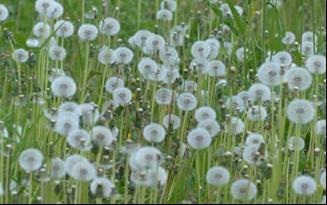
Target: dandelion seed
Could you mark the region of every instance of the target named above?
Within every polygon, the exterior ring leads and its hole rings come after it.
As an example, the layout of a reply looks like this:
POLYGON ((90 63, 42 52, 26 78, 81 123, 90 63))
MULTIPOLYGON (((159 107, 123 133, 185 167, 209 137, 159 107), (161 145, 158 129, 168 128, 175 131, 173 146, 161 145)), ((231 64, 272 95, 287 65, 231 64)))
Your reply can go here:
POLYGON ((37 0, 35 3, 35 10, 42 16, 46 16, 50 15, 53 11, 54 12, 55 7, 54 4, 55 1, 51 0, 37 0))
POLYGON ((292 32, 286 32, 284 38, 283 36, 282 43, 285 45, 290 45, 294 43, 296 39, 296 37, 294 33, 292 32))
POLYGON ((302 41, 301 51, 302 55, 307 56, 305 57, 309 57, 313 55, 314 55, 314 46, 313 42, 309 41, 304 41, 303 43, 302 41))
POLYGON ((253 106, 249 108, 247 112, 247 116, 249 120, 254 121, 264 121, 268 116, 268 114, 265 108, 266 107, 258 106, 253 106))
POLYGON ((203 106, 203 107, 198 108, 195 113, 195 119, 196 119, 198 123, 202 121, 209 120, 207 119, 215 120, 216 118, 216 112, 212 108, 207 106, 203 106))
POLYGON ((27 51, 24 49, 16 49, 13 53, 12 55, 13 59, 20 63, 24 63, 27 62, 28 58, 29 60, 29 55, 28 51, 27 51))
POLYGON ((92 41, 96 39, 98 35, 98 30, 96 26, 92 24, 83 24, 79 27, 78 31, 78 35, 81 41, 92 41))
POLYGON ((158 20, 167 21, 172 21, 173 17, 173 13, 170 10, 166 9, 161 9, 157 12, 156 16, 158 20))
POLYGON ((165 88, 161 88, 157 90, 155 96, 156 102, 160 105, 169 105, 171 103, 173 95, 173 91, 169 89, 165 88))
POLYGON ((316 191, 317 187, 316 183, 312 177, 308 176, 299 176, 295 178, 292 185, 294 192, 299 195, 309 196, 314 194, 316 191))
POLYGON ((210 67, 210 63, 207 59, 203 58, 196 58, 192 60, 190 68, 191 67, 195 67, 196 71, 201 74, 209 73, 208 72, 208 71, 210 67))
POLYGON ((187 136, 187 141, 190 146, 194 149, 200 149, 198 150, 204 149, 210 146, 211 142, 212 142, 212 138, 209 132, 206 130, 202 128, 196 128, 189 132, 189 133, 187 136))
POLYGON ((139 169, 143 170, 148 169, 155 169, 160 166, 161 162, 162 164, 163 158, 161 152, 157 149, 153 147, 143 147, 134 153, 133 159, 130 161, 130 165, 135 168, 135 166, 139 169))
POLYGON ((64 11, 64 9, 62 5, 56 1, 53 1, 51 8, 51 10, 48 10, 48 12, 46 14, 49 19, 57 19, 63 15, 64 11))
POLYGON ((305 144, 304 140, 300 137, 293 136, 289 138, 288 141, 288 146, 289 150, 296 151, 300 151, 304 149, 305 145, 305 144))
POLYGON ((79 181, 90 181, 95 178, 97 173, 96 170, 95 166, 90 163, 91 162, 85 161, 80 161, 82 162, 77 162, 72 168, 72 170, 70 174, 70 176, 79 181))
POLYGON ((132 51, 128 48, 124 47, 121 47, 117 48, 114 52, 113 57, 114 55, 115 62, 119 63, 120 64, 129 64, 133 59, 134 55, 132 51))
POLYGON ((57 179, 63 178, 66 174, 65 167, 65 162, 62 160, 58 158, 55 158, 51 160, 51 177, 57 179))
POLYGON ((207 183, 211 185, 220 186, 224 185, 228 183, 230 179, 230 175, 228 170, 226 168, 217 166, 209 169, 207 173, 206 178, 207 183))
POLYGON ((276 86, 281 84, 282 80, 281 69, 279 64, 271 62, 268 62, 261 65, 258 71, 258 77, 261 82, 266 85, 271 86, 276 86))
POLYGON ((251 86, 248 91, 249 97, 249 98, 251 101, 252 102, 261 102, 270 101, 271 99, 271 90, 266 85, 257 83, 251 86))
POLYGON ((151 53, 159 51, 159 50, 164 48, 165 44, 165 41, 163 37, 159 35, 153 35, 155 34, 151 35, 147 38, 147 39, 145 43, 146 47, 147 50, 151 51, 151 53))
POLYGON ((302 36, 302 42, 306 42, 304 41, 310 42, 314 42, 314 38, 317 42, 317 37, 314 33, 310 31, 307 31, 303 33, 302 36))
POLYGON ((154 183, 155 185, 154 179, 155 178, 151 177, 150 172, 146 170, 132 170, 130 180, 135 184, 140 186, 144 186, 148 187, 153 186, 154 183))
POLYGON ((214 137, 219 134, 221 130, 220 126, 216 120, 211 119, 207 119, 207 120, 200 121, 197 127, 199 128, 203 128, 204 129, 213 137, 214 137))
POLYGON ((93 195, 100 196, 98 195, 99 193, 101 197, 105 198, 109 198, 113 192, 114 186, 114 184, 108 179, 104 177, 97 177, 93 179, 90 185, 90 190, 93 195))
POLYGON ((40 47, 40 41, 38 39, 34 38, 28 38, 26 41, 26 45, 31 48, 36 48, 40 47))
POLYGON ((42 39, 46 39, 50 37, 51 32, 51 28, 48 24, 41 22, 40 22, 36 24, 35 25, 33 28, 33 34, 37 37, 42 39))
POLYGON ((54 96, 58 97, 62 97, 67 98, 71 97, 74 95, 75 95, 77 88, 75 82, 71 77, 65 76, 61 76, 54 79, 54 80, 51 84, 51 90, 54 96))
POLYGON ((99 28, 100 28, 100 32, 106 35, 107 36, 113 36, 118 34, 120 30, 120 25, 119 21, 111 17, 108 17, 100 21, 99 28))
POLYGON ((56 32, 56 34, 58 37, 67 38, 72 36, 74 32, 74 24, 73 26, 72 22, 63 20, 61 20, 57 21, 54 25, 54 29, 56 32))
POLYGON ((100 146, 111 146, 114 141, 116 141, 116 139, 113 135, 110 129, 107 128, 103 126, 95 126, 92 130, 91 134, 91 138, 93 142, 100 146))
POLYGON ((279 52, 272 56, 272 61, 284 67, 287 67, 291 65, 293 61, 291 54, 286 51, 283 51, 279 52))
POLYGON ((296 99, 292 101, 291 101, 288 106, 287 109, 287 116, 290 121, 297 124, 306 124, 310 122, 314 119, 315 113, 314 108, 311 102, 310 102, 306 100, 296 99))
POLYGON ((289 89, 294 90, 294 89, 298 89, 302 91, 304 91, 310 88, 312 84, 312 77, 311 75, 306 69, 298 67, 293 67, 287 71, 284 77, 284 79, 288 84, 289 89))
POLYGON ((197 104, 197 100, 195 96, 193 94, 187 93, 181 93, 177 98, 177 105, 180 110, 186 111, 190 111, 196 108, 197 104))
POLYGON ((105 88, 107 92, 112 93, 118 88, 124 87, 124 81, 121 79, 117 77, 112 77, 108 79, 105 84, 105 88))
POLYGON ((158 69, 158 65, 155 61, 150 58, 142 58, 138 65, 138 70, 145 79, 151 79, 151 80, 155 78, 156 73, 158 69))
POLYGON ((22 152, 19 157, 19 164, 22 169, 29 173, 37 170, 41 168, 43 159, 43 156, 40 150, 31 148, 29 149, 27 149, 22 152))
POLYGON ((325 74, 326 72, 326 57, 322 55, 314 55, 310 57, 306 60, 306 67, 311 73, 316 74, 325 74))
POLYGON ((129 89, 124 87, 122 87, 115 89, 113 92, 113 96, 114 102, 115 100, 118 104, 122 105, 126 105, 131 102, 132 98, 132 94, 130 90, 129 89))
POLYGON ((247 201, 251 200, 255 198, 257 194, 257 188, 255 184, 250 181, 246 179, 239 179, 232 184, 231 189, 231 193, 234 199, 240 200, 243 201, 247 201))
POLYGON ((143 135, 146 141, 150 142, 151 143, 159 143, 163 141, 165 137, 166 133, 165 129, 159 124, 155 123, 150 123, 150 124, 144 127, 143 131, 143 135))
POLYGON ((146 46, 146 43, 147 39, 153 34, 149 31, 147 30, 139 30, 139 32, 138 30, 134 36, 133 40, 136 45, 140 48, 142 49, 142 48, 146 46))
POLYGON ((88 163, 88 160, 84 157, 80 155, 74 154, 69 156, 68 157, 65 161, 65 172, 71 176, 72 174, 72 170, 75 165, 80 162, 88 163))
POLYGON ((192 46, 191 51, 193 57, 196 58, 208 58, 210 54, 211 50, 211 48, 209 44, 210 43, 208 43, 204 41, 199 41, 195 42, 192 46))
POLYGON ((179 128, 181 124, 181 121, 179 117, 175 115, 171 114, 170 115, 166 115, 163 119, 163 124, 166 129, 169 129, 170 126, 175 130, 179 128))
POLYGON ((177 64, 179 61, 179 57, 178 53, 175 48, 171 47, 166 47, 162 49, 160 49, 159 53, 159 57, 161 61, 162 61, 166 64, 171 65, 177 64))
POLYGON ((210 59, 214 59, 218 57, 219 53, 220 46, 220 42, 216 39, 214 38, 210 38, 205 41, 210 47, 210 53, 209 57, 210 59))
POLYGON ((223 3, 220 5, 220 9, 223 14, 224 17, 228 17, 232 16, 232 13, 230 8, 228 4, 227 3, 223 3))

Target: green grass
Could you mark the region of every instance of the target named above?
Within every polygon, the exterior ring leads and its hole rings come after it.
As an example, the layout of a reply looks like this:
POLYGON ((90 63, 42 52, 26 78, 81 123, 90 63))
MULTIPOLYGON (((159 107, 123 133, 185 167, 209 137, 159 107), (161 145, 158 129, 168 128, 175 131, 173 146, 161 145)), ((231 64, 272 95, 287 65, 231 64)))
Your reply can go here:
MULTIPOLYGON (((325 119, 326 113, 324 106, 317 106, 317 115, 314 122, 301 127, 301 132, 297 133, 295 126, 286 119, 286 105, 297 95, 312 101, 318 100, 325 102, 325 76, 319 76, 316 83, 306 92, 292 93, 285 87, 274 89, 280 101, 267 106, 270 116, 265 122, 258 123, 248 122, 246 115, 238 114, 246 123, 246 132, 237 137, 227 130, 218 135, 209 148, 199 152, 189 148, 183 156, 178 154, 179 142, 186 142, 186 135, 196 124, 193 111, 187 113, 179 111, 175 105, 163 106, 154 103, 154 94, 156 89, 167 86, 160 83, 139 81, 140 76, 136 66, 143 55, 139 50, 134 50, 135 56, 128 69, 117 69, 118 66, 104 66, 98 63, 98 49, 105 44, 113 48, 123 45, 128 46, 127 39, 140 29, 148 29, 167 38, 169 29, 182 22, 189 26, 188 36, 184 46, 178 49, 181 58, 180 73, 184 79, 190 79, 198 81, 198 90, 195 94, 198 99, 198 106, 208 105, 215 109, 218 122, 222 125, 228 121, 228 114, 235 114, 221 105, 226 98, 248 88, 256 81, 256 69, 264 62, 269 51, 273 53, 286 50, 292 54, 294 62, 303 67, 304 59, 296 46, 286 47, 280 42, 286 31, 293 31, 300 45, 302 33, 309 30, 315 32, 318 36, 316 53, 326 55, 326 38, 325 34, 326 14, 326 0, 287 0, 281 8, 271 7, 266 0, 227 1, 231 6, 240 2, 245 11, 244 16, 238 16, 236 10, 232 10, 234 19, 223 18, 218 6, 210 6, 206 0, 177 0, 178 6, 172 22, 168 23, 159 22, 156 30, 156 12, 159 0, 111 0, 107 9, 103 8, 100 0, 59 0, 65 8, 63 18, 71 20, 75 26, 75 33, 73 37, 62 42, 68 54, 63 63, 50 61, 45 47, 35 49, 27 48, 24 41, 32 35, 32 26, 40 20, 34 8, 34 0, 4 0, 0 3, 7 6, 10 12, 10 18, 0 25, 0 120, 8 130, 10 138, 4 138, 0 129, 1 158, 0 165, 0 181, 7 193, 0 197, 1 203, 26 203, 37 202, 40 195, 43 203, 73 203, 75 195, 68 192, 74 186, 78 186, 81 198, 76 201, 83 203, 156 203, 179 203, 183 202, 204 203, 237 203, 230 194, 230 184, 237 179, 247 177, 254 182, 258 181, 258 195, 251 203, 267 203, 270 199, 275 203, 320 203, 325 192, 320 185, 314 195, 307 197, 296 196, 292 189, 292 180, 300 174, 309 174, 319 182, 321 170, 325 169, 326 158, 325 137, 317 137, 313 131, 315 123, 318 119, 325 119), (71 100, 79 103, 86 102, 96 102, 101 111, 103 102, 112 98, 103 88, 104 81, 112 75, 125 77, 125 86, 133 91, 133 104, 112 111, 114 118, 96 123, 105 126, 115 126, 120 130, 118 143, 109 150, 104 150, 99 154, 99 150, 81 153, 93 162, 99 155, 102 161, 107 155, 114 164, 114 169, 105 170, 105 174, 114 182, 118 194, 108 199, 98 199, 88 192, 88 183, 79 183, 68 177, 56 187, 55 180, 40 183, 37 172, 33 175, 32 188, 23 181, 31 179, 19 166, 18 157, 23 150, 32 147, 40 149, 45 157, 46 173, 50 173, 50 160, 55 157, 63 158, 79 151, 70 148, 64 151, 65 139, 52 131, 51 124, 44 114, 44 110, 49 110, 60 105, 64 100, 53 97, 49 88, 48 76, 50 69, 57 65, 61 66, 69 76, 74 78, 78 86, 77 93, 71 100), (128 140, 147 145, 142 136, 142 128, 150 122, 162 122, 162 117, 170 112, 181 116, 182 128, 176 131, 169 130, 164 142, 155 146, 163 152, 166 159, 163 167, 168 171, 169 175, 166 185, 158 190, 154 188, 133 187, 128 183, 129 171, 126 155, 118 151, 128 140), (218 58, 225 63, 227 71, 227 87, 215 87, 219 79, 197 74, 189 70, 189 63, 192 59, 190 52, 192 44, 197 40, 205 40, 213 33, 215 28, 221 29, 223 23, 230 25, 232 33, 221 35, 220 42, 229 41, 233 43, 233 53, 231 57, 222 51, 218 58), (242 146, 248 132, 258 132, 264 136, 269 157, 263 166, 249 166, 236 155, 227 155, 237 146, 242 146), (79 41, 76 31, 82 21, 96 25, 105 15, 114 17, 121 22, 121 32, 111 39, 101 36, 89 44, 79 41), (231 182, 219 189, 208 185, 205 180, 206 170, 215 165, 225 166, 231 173, 231 182), (306 148, 298 154, 281 150, 287 146, 287 138, 299 133, 306 140, 306 148), (23 47, 33 53, 32 61, 18 65, 11 57, 12 50, 23 47), (244 63, 240 63, 234 54, 237 48, 243 46, 248 49, 244 63), (98 12, 96 19, 83 19, 82 14, 90 11, 95 6, 98 12), (17 183, 17 194, 8 194, 10 179, 17 183), (202 96, 200 91, 211 89, 208 96, 202 96), (34 103, 35 99, 44 99, 44 105, 34 103), (20 134, 13 125, 23 128, 20 134), (273 146, 276 138, 279 143, 277 149, 273 146), (313 148, 319 148, 321 152, 316 152, 313 148), (294 165, 298 165, 298 174, 296 170, 294 165), (137 92, 137 88, 141 88, 141 92, 137 92)), ((179 80, 170 86, 178 91, 179 80)), ((159 62, 158 57, 153 57, 159 62)))

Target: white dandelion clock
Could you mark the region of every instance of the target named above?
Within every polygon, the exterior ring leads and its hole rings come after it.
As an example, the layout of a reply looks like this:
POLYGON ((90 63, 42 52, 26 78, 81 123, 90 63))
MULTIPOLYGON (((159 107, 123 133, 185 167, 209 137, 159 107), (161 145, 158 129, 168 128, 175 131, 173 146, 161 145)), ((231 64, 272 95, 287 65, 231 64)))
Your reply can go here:
POLYGON ((72 147, 78 149, 84 150, 88 150, 90 147, 90 139, 91 139, 89 134, 86 130, 80 129, 75 129, 77 130, 73 130, 68 134, 67 139, 67 143, 72 147))
POLYGON ((159 124, 155 123, 150 123, 150 124, 144 127, 143 131, 143 135, 145 140, 151 143, 158 143, 162 142, 165 138, 166 132, 164 128, 159 124))
POLYGON ((115 63, 114 54, 114 50, 109 48, 110 47, 105 46, 101 48, 98 55, 98 61, 102 64, 106 65, 110 64, 114 64, 115 63))
POLYGON ((230 120, 230 121, 227 126, 228 130, 232 133, 236 135, 240 134, 241 132, 242 134, 245 128, 245 126, 243 122, 240 118, 234 117, 233 116, 230 120))
POLYGON ((305 57, 309 57, 313 55, 314 55, 314 46, 313 42, 309 41, 304 41, 303 43, 302 41, 301 50, 302 55, 307 56, 305 57))
POLYGON ((242 157, 245 162, 246 162, 250 165, 258 165, 262 164, 263 161, 267 159, 267 154, 265 153, 262 157, 261 154, 260 155, 259 150, 261 145, 260 143, 258 147, 258 145, 252 146, 246 146, 244 150, 243 151, 242 157))
POLYGON ((324 118, 323 120, 319 120, 316 125, 315 128, 317 134, 321 136, 326 136, 326 121, 324 118))
POLYGON ((83 24, 79 27, 78 31, 78 35, 80 40, 83 41, 92 41, 96 39, 98 35, 98 31, 99 32, 96 26, 92 24, 83 24))
POLYGON ((315 113, 314 108, 311 102, 310 102, 306 100, 296 99, 292 101, 291 101, 288 106, 287 109, 287 116, 290 121, 297 124, 306 124, 310 122, 314 119, 315 113))
POLYGON ((195 81, 191 80, 187 80, 183 81, 182 87, 183 91, 187 92, 192 93, 197 90, 197 83, 195 81))
POLYGON ((82 103, 84 104, 80 104, 78 109, 80 110, 81 120, 83 124, 87 125, 91 125, 97 122, 100 116, 98 111, 94 104, 90 103, 82 103))
POLYGON ((249 103, 249 99, 250 99, 248 91, 242 91, 238 93, 237 96, 242 99, 244 105, 247 107, 249 103))
POLYGON ((296 39, 296 37, 294 33, 292 32, 286 32, 284 37, 282 39, 282 43, 285 45, 290 45, 294 43, 296 39))
POLYGON ((129 64, 133 59, 134 55, 132 51, 128 48, 124 47, 121 47, 117 48, 114 52, 113 57, 114 55, 115 62, 119 63, 120 64, 129 64))
POLYGON ((312 77, 310 73, 306 69, 298 67, 293 67, 287 71, 284 76, 284 80, 288 83, 289 90, 290 88, 292 90, 297 89, 301 91, 304 91, 310 88, 312 84, 312 77))
POLYGON ((220 47, 220 43, 217 39, 213 38, 210 38, 205 41, 210 47, 210 53, 209 57, 210 59, 214 59, 218 57, 220 47))
POLYGON ((64 7, 58 2, 57 1, 53 1, 52 5, 51 12, 47 12, 46 14, 49 19, 57 19, 63 15, 64 11, 64 7))
POLYGON ((243 112, 245 108, 245 106, 243 100, 237 96, 232 96, 227 99, 225 104, 227 109, 234 110, 234 111, 236 110, 240 112, 243 112))
POLYGON ((138 70, 145 79, 154 79, 155 77, 155 75, 158 69, 158 65, 153 59, 149 58, 142 58, 138 65, 138 70))
POLYGON ((253 106, 249 108, 247 112, 247 116, 250 121, 264 121, 268 116, 268 114, 265 107, 261 106, 253 106))
POLYGON ((152 177, 154 182, 157 183, 153 185, 159 184, 157 185, 164 186, 166 183, 168 178, 168 174, 166 170, 164 168, 160 167, 156 170, 150 170, 150 177, 152 177))
POLYGON ((65 58, 67 54, 66 51, 66 49, 60 46, 52 46, 51 48, 50 46, 49 53, 49 57, 54 61, 63 61, 65 58))
POLYGON ((120 30, 120 25, 119 21, 114 18, 110 17, 104 18, 106 19, 101 20, 99 25, 100 31, 101 33, 107 36, 113 36, 118 34, 120 30))
POLYGON ((150 31, 146 30, 140 30, 136 32, 132 40, 133 40, 133 41, 138 47, 142 49, 142 48, 146 46, 146 42, 148 38, 152 35, 153 35, 150 31))
POLYGON ((156 17, 157 19, 163 21, 172 21, 173 18, 173 14, 170 10, 166 9, 161 9, 157 12, 156 17))
POLYGON ((305 142, 302 137, 293 136, 289 138, 288 139, 288 146, 289 150, 295 151, 299 151, 303 150, 305 146, 305 142))
POLYGON ((83 181, 85 182, 90 181, 95 178, 97 173, 94 165, 87 161, 80 161, 82 162, 77 162, 72 168, 70 175, 73 178, 78 181, 83 181))
POLYGON ((272 56, 272 61, 284 67, 287 67, 291 65, 293 61, 291 54, 286 51, 283 51, 279 52, 272 56))
POLYGON ((230 175, 228 170, 226 168, 218 166, 217 166, 210 168, 207 173, 206 178, 207 183, 211 185, 218 186, 222 186, 228 183, 230 179, 230 175))
POLYGON ((176 9, 177 5, 175 0, 163 0, 160 4, 160 8, 163 9, 167 9, 171 11, 172 12, 174 12, 176 9))
POLYGON ((124 81, 120 78, 116 77, 112 77, 108 79, 105 84, 105 88, 107 92, 112 93, 118 88, 124 87, 124 81))
POLYGON ((72 36, 74 32, 74 24, 73 26, 72 22, 64 20, 58 20, 54 25, 54 29, 58 37, 67 38, 72 36))
POLYGON ((40 47, 40 40, 36 38, 28 38, 25 43, 26 43, 26 45, 30 48, 36 48, 40 47))
POLYGON ((130 103, 132 99, 132 93, 129 88, 123 87, 122 87, 115 89, 113 92, 113 96, 114 102, 115 100, 118 104, 122 105, 126 105, 130 103))
POLYGON ((68 156, 68 157, 65 161, 65 169, 66 173, 70 175, 72 174, 72 170, 75 165, 80 162, 88 163, 88 160, 84 157, 80 155, 75 154, 68 156))
POLYGON ((55 179, 59 179, 64 177, 66 175, 65 166, 65 162, 62 160, 58 158, 55 158, 51 160, 51 177, 55 179))
POLYGON ((170 114, 168 115, 166 115, 163 119, 163 124, 166 129, 169 129, 170 127, 175 130, 179 128, 181 126, 181 122, 180 118, 176 115, 170 114))
POLYGON ((214 77, 222 77, 226 75, 226 69, 225 65, 220 61, 216 60, 215 61, 211 61, 210 64, 209 69, 207 71, 208 75, 214 77))
POLYGON ((216 113, 214 109, 210 107, 206 106, 204 106, 199 108, 198 108, 195 113, 195 119, 196 119, 198 123, 205 120, 212 119, 210 120, 215 120, 216 118, 216 113))
POLYGON ((220 9, 223 14, 224 17, 231 17, 232 15, 231 9, 230 8, 228 4, 227 3, 223 3, 220 5, 220 9))
POLYGON ((51 28, 50 25, 47 24, 42 22, 40 22, 36 24, 35 25, 33 28, 33 34, 37 37, 42 39, 46 39, 50 37, 51 32, 51 28))
POLYGON ((54 129, 56 132, 64 136, 67 136, 71 131, 79 128, 79 120, 76 115, 72 112, 63 112, 57 117, 54 129))
POLYGON ((2 4, 0 4, 0 22, 2 22, 6 20, 8 18, 9 14, 7 7, 6 7, 2 4))
POLYGON ((71 97, 75 95, 77 89, 75 81, 70 77, 68 76, 61 76, 54 79, 54 80, 51 84, 51 90, 54 96, 59 97, 67 98, 71 97))
POLYGON ((270 101, 271 99, 271 92, 270 88, 263 84, 256 83, 251 86, 248 91, 249 97, 249 98, 253 103, 256 102, 261 102, 270 101))
POLYGON ((206 148, 209 147, 212 141, 212 138, 209 132, 206 130, 202 128, 196 128, 189 132, 189 133, 187 136, 187 141, 190 146, 194 149, 201 150, 206 148))
POLYGON ((146 47, 149 51, 155 52, 161 50, 159 49, 163 49, 165 45, 165 41, 163 37, 161 35, 157 35, 153 34, 154 35, 150 35, 147 39, 145 43, 146 47))
POLYGON ((41 168, 43 160, 43 156, 41 152, 37 149, 30 148, 25 150, 19 155, 19 159, 18 159, 20 167, 29 173, 37 170, 41 168))
POLYGON ((113 142, 117 140, 116 139, 113 135, 110 129, 103 126, 95 126, 92 130, 91 134, 91 138, 94 143, 100 146, 108 146, 112 145, 113 142))
POLYGON ((250 146, 261 147, 259 146, 263 143, 265 143, 265 141, 262 135, 260 134, 255 133, 251 133, 251 134, 247 136, 245 143, 246 146, 250 146))
POLYGON ((208 73, 208 71, 210 67, 210 62, 205 58, 197 58, 193 59, 190 66, 191 68, 195 68, 197 72, 203 74, 208 73))
POLYGON ((155 169, 159 167, 163 160, 163 157, 160 151, 157 149, 153 147, 143 147, 138 150, 138 151, 134 153, 134 158, 136 166, 141 169, 155 169))
POLYGON ((16 49, 13 53, 12 55, 13 59, 20 63, 24 63, 28 61, 29 57, 29 55, 28 51, 24 50, 26 49, 19 48, 21 49, 16 49))
POLYGON ((210 119, 206 119, 208 120, 204 120, 200 122, 199 123, 197 127, 199 128, 203 128, 204 129, 213 137, 214 137, 220 133, 221 129, 219 124, 216 120, 210 119))
POLYGON ((295 178, 292 185, 293 189, 293 190, 296 194, 304 196, 308 196, 312 195, 316 192, 317 186, 316 182, 315 181, 312 177, 308 176, 299 176, 295 178))
POLYGON ((257 194, 257 188, 255 184, 250 181, 246 179, 239 179, 232 184, 231 189, 231 193, 234 199, 243 201, 247 201, 251 200, 255 198, 257 194))
POLYGON ((179 55, 176 49, 172 47, 164 47, 164 48, 159 50, 159 56, 160 60, 166 64, 173 65, 173 64, 177 64, 179 61, 179 55))
POLYGON ((113 189, 115 188, 113 183, 108 179, 104 177, 95 177, 90 184, 90 190, 92 194, 98 197, 101 196, 99 197, 105 198, 109 198, 113 192, 114 191, 113 189))
POLYGON ((50 0, 37 0, 35 3, 35 10, 42 16, 47 16, 51 14, 53 11, 54 13, 54 2, 56 1, 50 0))
POLYGON ((258 70, 257 75, 258 73, 258 78, 261 82, 262 83, 269 86, 276 86, 281 84, 282 82, 282 71, 280 65, 277 63, 272 62, 269 62, 262 64, 258 70))
POLYGON ((302 36, 302 42, 306 42, 304 41, 310 42, 314 42, 314 38, 316 42, 317 41, 317 37, 314 33, 310 31, 307 31, 303 33, 302 36))
POLYGON ((155 95, 155 99, 157 103, 157 104, 162 105, 169 105, 171 103, 173 95, 173 91, 171 89, 165 88, 161 88, 157 90, 155 95))
POLYGON ((325 191, 326 189, 326 170, 324 170, 320 177, 320 184, 325 191))
POLYGON ((209 44, 210 43, 208 43, 204 41, 197 41, 192 45, 191 50, 192 56, 195 58, 208 58, 210 54, 211 48, 209 44))
POLYGON ((310 57, 306 60, 306 67, 311 73, 316 74, 325 74, 326 72, 326 57, 322 55, 314 55, 310 57))
POLYGON ((195 96, 193 94, 187 93, 183 93, 179 95, 178 94, 177 101, 177 105, 180 110, 186 111, 190 111, 196 108, 197 104, 197 100, 195 96))

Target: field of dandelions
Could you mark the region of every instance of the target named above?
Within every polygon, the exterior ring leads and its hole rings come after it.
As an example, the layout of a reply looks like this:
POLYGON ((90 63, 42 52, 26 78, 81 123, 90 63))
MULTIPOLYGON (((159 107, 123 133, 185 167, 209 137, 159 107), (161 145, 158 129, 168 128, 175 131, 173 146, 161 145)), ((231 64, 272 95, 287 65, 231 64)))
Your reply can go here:
POLYGON ((326 75, 326 0, 0 0, 0 204, 25 203, 112 204, 165 204, 274 203, 299 204, 326 203, 326 75))

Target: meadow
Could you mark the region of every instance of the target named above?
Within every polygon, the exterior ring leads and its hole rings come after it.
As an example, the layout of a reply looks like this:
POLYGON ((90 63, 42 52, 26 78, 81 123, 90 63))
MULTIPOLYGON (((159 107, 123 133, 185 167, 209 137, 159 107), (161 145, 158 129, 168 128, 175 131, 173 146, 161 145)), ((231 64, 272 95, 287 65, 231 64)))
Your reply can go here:
POLYGON ((326 0, 0 0, 0 204, 62 204, 228 204, 281 204, 326 204, 326 7, 326 0))

